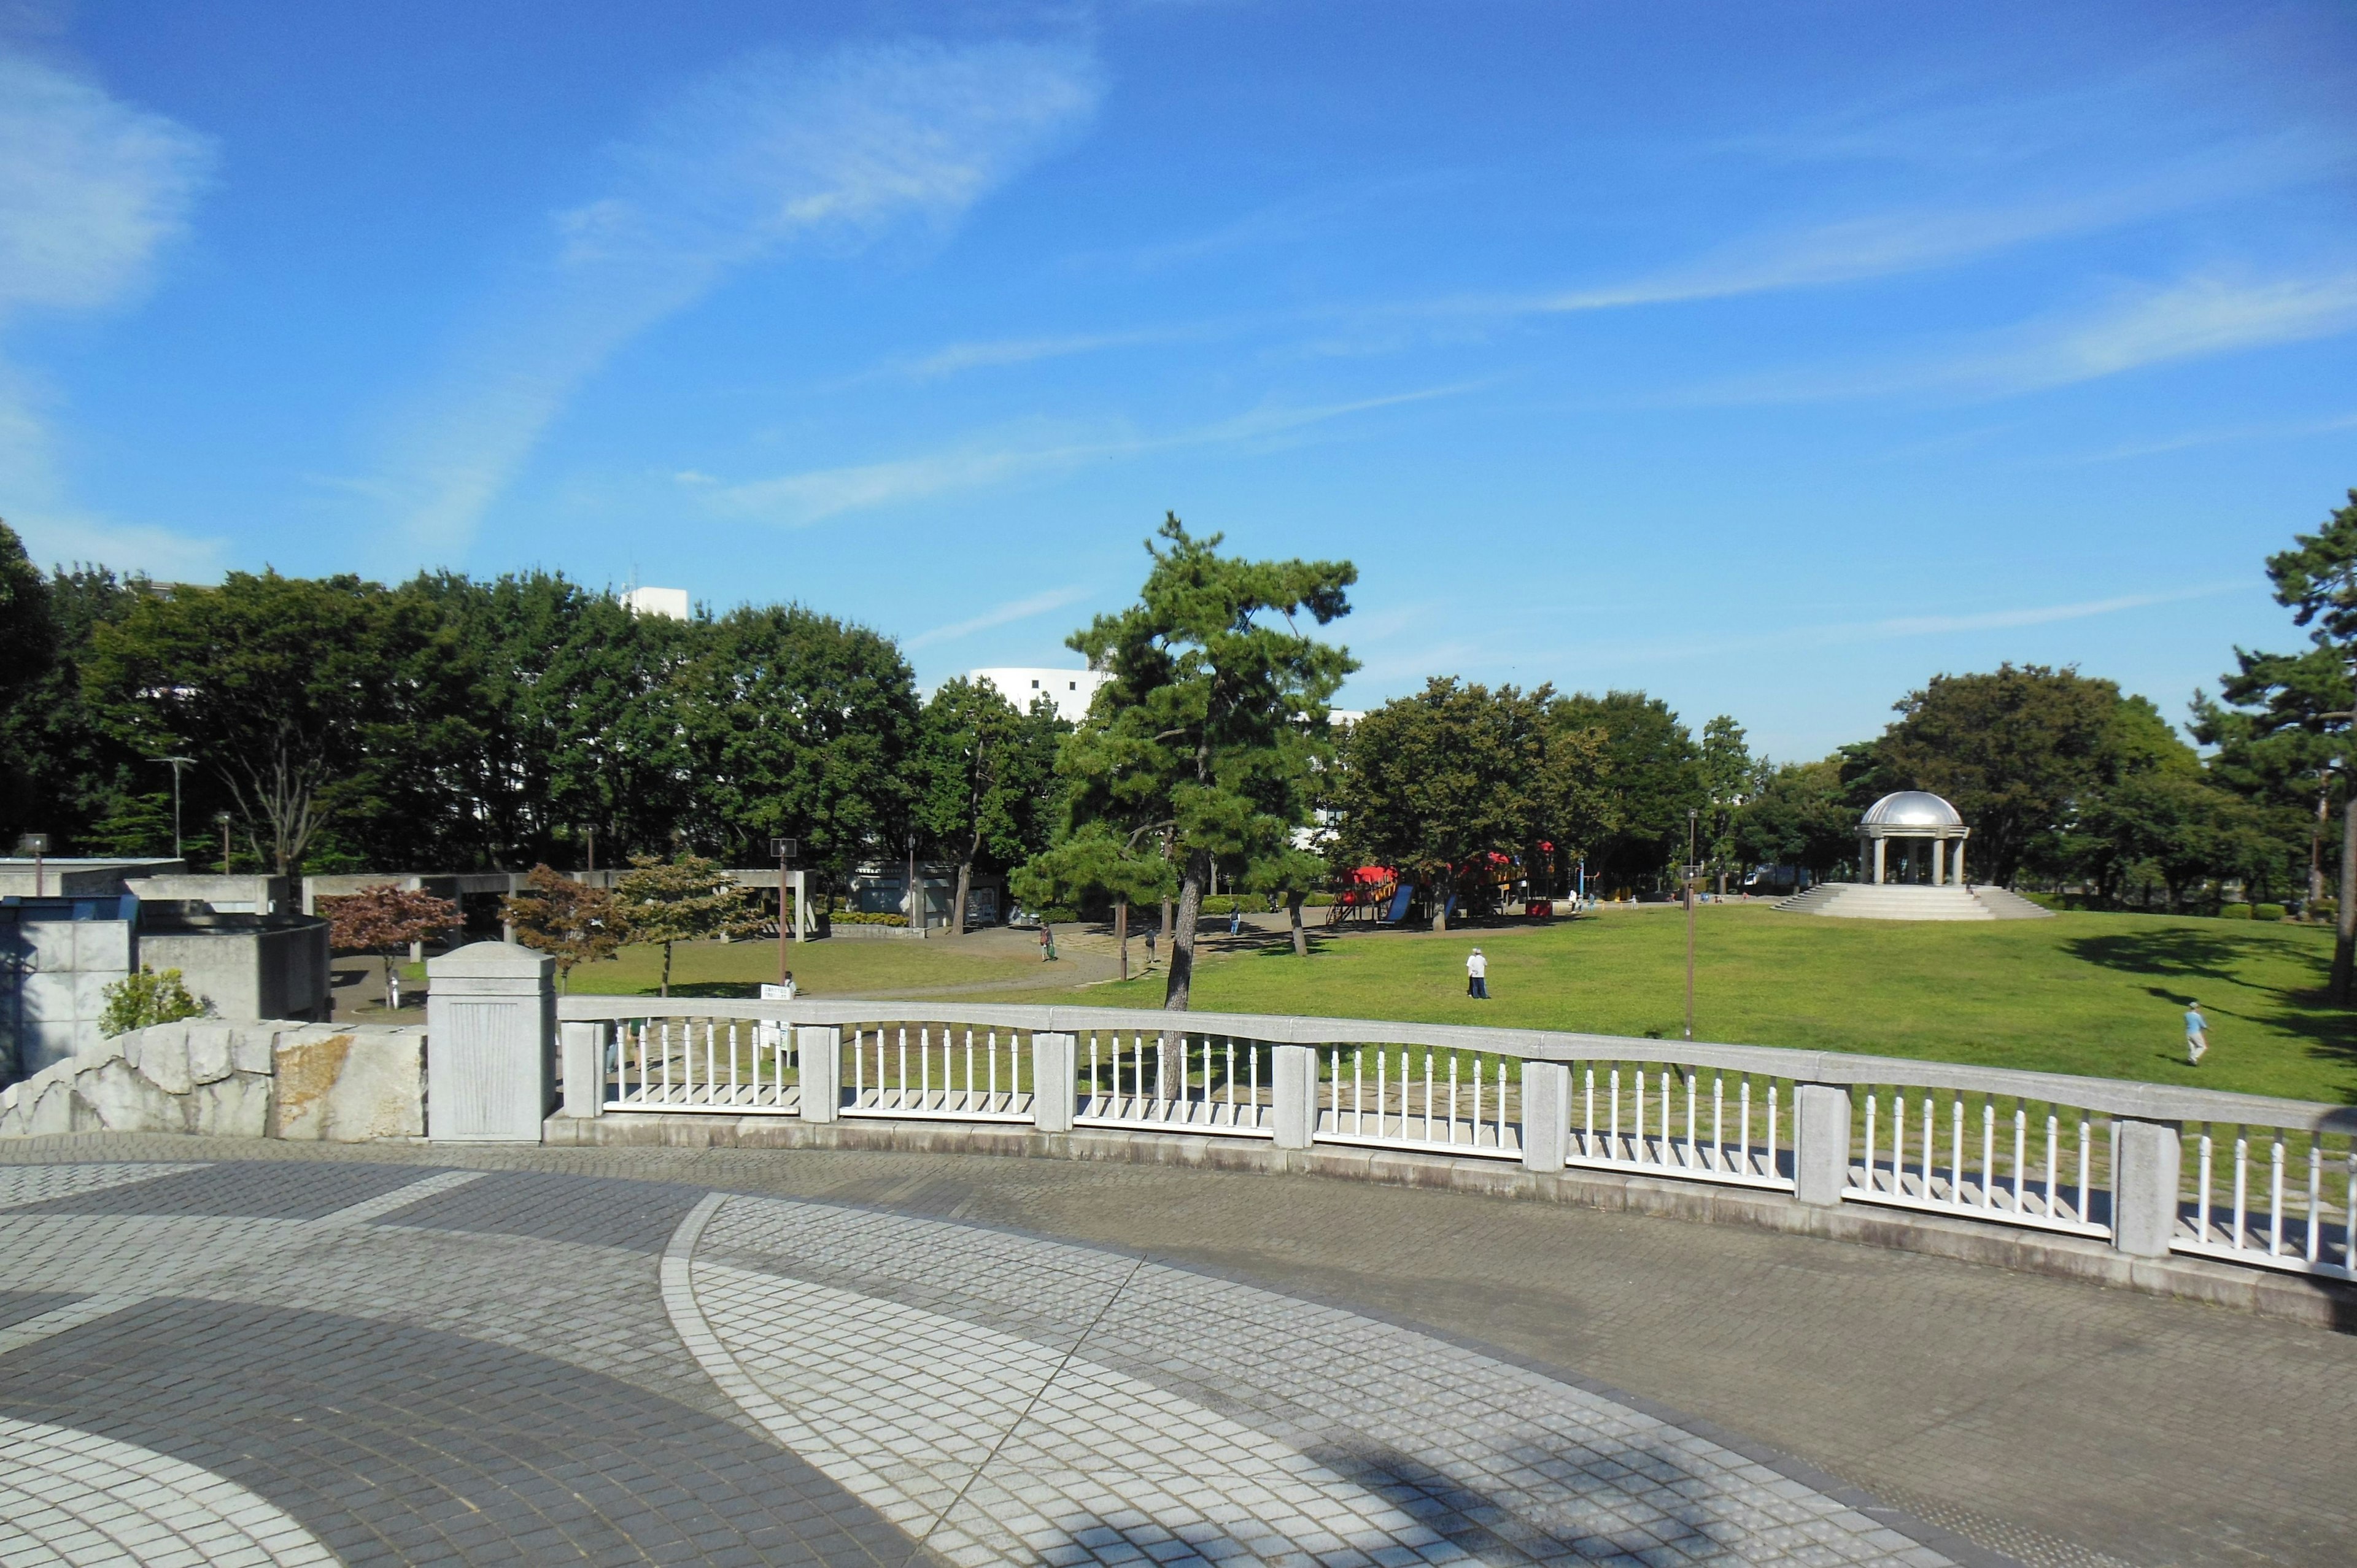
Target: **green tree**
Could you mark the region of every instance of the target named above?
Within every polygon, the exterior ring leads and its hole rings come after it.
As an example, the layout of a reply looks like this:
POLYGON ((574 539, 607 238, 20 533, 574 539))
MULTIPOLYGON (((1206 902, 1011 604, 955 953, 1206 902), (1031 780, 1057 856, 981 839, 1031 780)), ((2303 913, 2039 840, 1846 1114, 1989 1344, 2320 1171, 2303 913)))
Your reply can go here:
POLYGON ((748 895, 714 860, 685 854, 668 863, 644 854, 632 856, 632 870, 620 877, 612 892, 625 939, 634 943, 662 943, 663 957, 659 994, 667 998, 675 943, 758 934, 766 923, 748 895))
POLYGON ((1047 698, 1036 700, 1029 713, 1018 712, 995 687, 959 677, 942 683, 921 711, 917 745, 914 814, 917 831, 947 848, 958 866, 951 920, 953 934, 963 936, 967 900, 977 861, 1004 868, 1048 847, 1061 797, 1054 771, 1058 746, 1071 726, 1059 719, 1047 698))
POLYGON ((525 891, 502 898, 501 918, 521 945, 552 955, 562 984, 569 984, 569 971, 580 963, 611 958, 620 944, 622 922, 610 891, 565 877, 544 864, 535 865, 527 876, 525 891))
POLYGON ((873 631, 796 607, 740 607, 713 623, 683 678, 680 718, 698 803, 690 840, 733 854, 759 855, 772 834, 799 838, 804 860, 824 873, 845 875, 864 854, 888 844, 910 814, 910 774, 920 713, 913 675, 895 644, 873 631))
POLYGON ((1813 762, 1786 764, 1765 770, 1736 815, 1736 852, 1746 860, 1804 867, 1822 880, 1854 854, 1858 811, 1843 779, 1844 758, 1839 754, 1813 762))
POLYGON ((1469 895, 1486 881, 1492 856, 1520 856, 1534 871, 1551 854, 1580 854, 1619 825, 1609 766, 1609 738, 1599 726, 1581 723, 1592 711, 1577 700, 1559 699, 1544 685, 1531 692, 1435 678, 1415 696, 1394 700, 1367 714, 1353 726, 1331 782, 1337 857, 1346 865, 1391 866, 1408 880, 1434 889, 1433 929, 1445 931, 1448 897, 1469 895))
POLYGON ((2302 812, 2307 842, 2307 898, 2315 905, 2326 897, 2327 838, 2333 801, 2346 788, 2345 746, 2337 734, 2338 715, 2354 706, 2350 670, 2330 648, 2314 647, 2299 654, 2273 654, 2235 649, 2236 670, 2222 676, 2219 701, 2195 692, 2191 731, 2198 741, 2215 747, 2208 770, 2220 784, 2265 808, 2302 812))
POLYGON ((2061 838, 2082 800, 2104 780, 2107 757, 2115 762, 2148 739, 2140 727, 2114 727, 2123 700, 2116 684, 2064 669, 2006 663, 1991 674, 1939 675, 1895 705, 1901 715, 1874 746, 1870 784, 1873 790, 1927 789, 1948 799, 1973 827, 1973 853, 1988 881, 2010 886, 2027 863, 2061 864, 2061 838))
MULTIPOLYGON (((2314 534, 2295 534, 2293 548, 2270 556, 2266 565, 2277 602, 2294 610, 2294 624, 2309 628, 2312 641, 2357 673, 2357 488, 2348 491, 2348 504, 2330 514, 2323 528, 2314 534)), ((2350 1000, 2353 964, 2357 964, 2357 790, 2350 790, 2345 807, 2336 946, 2328 987, 2331 1001, 2343 1005, 2350 1000)), ((2357 727, 2347 709, 2325 716, 2342 744, 2344 757, 2357 745, 2357 727)))
MULTIPOLYGON (((153 854, 168 851, 171 832, 168 775, 99 722, 82 691, 82 675, 98 626, 120 619, 149 587, 143 578, 123 579, 102 568, 81 566, 54 572, 37 603, 27 595, 25 618, 0 615, 12 629, 43 628, 48 649, 8 671, 20 681, 14 702, 0 702, 0 835, 11 843, 23 831, 46 832, 61 852, 153 854)), ((188 821, 202 822, 224 801, 206 779, 192 776, 188 821)), ((15 661, 17 653, 5 653, 0 665, 15 661)))
POLYGON ((1600 766, 1611 791, 1613 827, 1587 847, 1593 878, 1609 886, 1658 878, 1667 866, 1684 860, 1689 811, 1706 804, 1697 749, 1691 734, 1664 702, 1640 692, 1613 691, 1599 698, 1582 693, 1563 699, 1562 724, 1599 732, 1604 736, 1600 766))
POLYGON ((393 674, 416 628, 397 614, 383 588, 349 576, 307 581, 233 572, 219 588, 179 585, 139 595, 121 620, 98 625, 84 684, 102 722, 127 744, 193 756, 228 795, 239 818, 268 840, 268 858, 280 875, 299 875, 311 843, 341 801, 352 794, 392 720, 393 674))
POLYGON ((1010 892, 1017 900, 1047 918, 1059 909, 1078 913, 1103 903, 1112 904, 1122 980, 1129 979, 1128 914, 1132 907, 1154 904, 1178 893, 1178 876, 1168 855, 1161 852, 1162 835, 1156 824, 1139 824, 1125 832, 1114 822, 1102 818, 1082 823, 1009 873, 1010 892))
POLYGON ((1073 826, 1103 822, 1125 840, 1142 826, 1159 834, 1180 871, 1180 889, 1165 1007, 1177 1011, 1188 1006, 1197 922, 1213 856, 1244 862, 1273 853, 1308 818, 1311 770, 1331 752, 1329 700, 1355 664, 1345 650, 1306 635, 1295 620, 1305 613, 1320 627, 1345 614, 1356 568, 1342 562, 1244 561, 1219 554, 1222 535, 1190 536, 1173 513, 1146 547, 1153 562, 1137 604, 1115 616, 1101 616, 1067 643, 1110 676, 1088 718, 1064 744, 1058 768, 1071 785, 1073 826))
POLYGON ((1248 866, 1240 885, 1249 891, 1282 897, 1288 915, 1290 939, 1296 956, 1305 958, 1309 955, 1301 911, 1307 897, 1328 886, 1333 875, 1328 858, 1315 852, 1289 845, 1282 852, 1257 859, 1248 866))
POLYGON ((1749 751, 1745 731, 1731 716, 1721 714, 1706 723, 1697 766, 1706 802, 1704 808, 1704 847, 1716 874, 1719 896, 1725 897, 1728 867, 1735 862, 1738 849, 1738 829, 1741 807, 1759 786, 1760 769, 1749 751))

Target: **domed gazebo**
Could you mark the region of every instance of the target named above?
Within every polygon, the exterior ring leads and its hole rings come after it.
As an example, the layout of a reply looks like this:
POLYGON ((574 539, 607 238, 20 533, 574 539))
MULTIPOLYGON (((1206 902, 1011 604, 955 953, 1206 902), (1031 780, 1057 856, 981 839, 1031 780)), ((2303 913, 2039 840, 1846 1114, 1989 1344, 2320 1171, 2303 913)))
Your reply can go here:
MULTIPOLYGON (((1926 856, 1929 886, 1963 885, 1964 848, 1970 831, 1954 807, 1940 796, 1924 790, 1905 790, 1886 795, 1867 809, 1859 823, 1861 873, 1870 857, 1873 886, 1889 883, 1888 851, 1891 840, 1900 841, 1902 852, 1910 862, 1926 856), (1952 857, 1947 845, 1954 845, 1952 857)), ((1902 873, 1902 881, 1915 880, 1902 873)))

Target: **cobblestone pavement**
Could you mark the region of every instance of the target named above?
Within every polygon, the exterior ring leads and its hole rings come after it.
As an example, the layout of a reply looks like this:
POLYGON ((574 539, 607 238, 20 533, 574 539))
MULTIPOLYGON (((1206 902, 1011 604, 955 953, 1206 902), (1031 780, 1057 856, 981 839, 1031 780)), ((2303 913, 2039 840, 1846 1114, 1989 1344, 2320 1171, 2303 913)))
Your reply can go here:
POLYGON ((1454 1563, 1988 1563, 1996 1552, 2037 1564, 2351 1562, 2357 1340, 2196 1306, 1805 1239, 1322 1180, 961 1156, 688 1150, 318 1149, 184 1139, 77 1138, 8 1145, 0 1163, 0 1562, 664 1562, 988 1564, 1266 1561, 1363 1568, 1454 1563))

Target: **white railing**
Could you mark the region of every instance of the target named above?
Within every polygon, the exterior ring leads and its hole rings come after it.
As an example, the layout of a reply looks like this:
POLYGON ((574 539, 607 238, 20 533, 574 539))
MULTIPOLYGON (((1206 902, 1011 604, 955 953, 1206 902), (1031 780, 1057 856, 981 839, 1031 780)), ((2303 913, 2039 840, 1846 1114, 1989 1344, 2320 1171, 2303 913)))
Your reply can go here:
POLYGON ((1791 1193, 1804 1203, 1867 1205, 2332 1279, 2357 1279, 2357 1110, 2157 1085, 1814 1052, 1551 1033, 1265 1015, 1171 1015, 1150 1011, 971 1005, 911 1020, 894 1004, 697 1000, 665 1017, 643 999, 570 997, 559 1000, 560 1017, 597 1022, 598 1050, 580 1057, 597 1111, 922 1120, 1270 1139, 1286 1147, 1357 1146, 1791 1193), (820 1084, 822 1100, 805 1104, 803 1084, 820 1084), (2122 1169, 2133 1132, 2136 1169, 2122 1169))
POLYGON ((1509 1084, 1509 1058, 1502 1056, 1379 1044, 1330 1047, 1326 1054, 1323 1093, 1317 1115, 1316 1140, 1327 1143, 1516 1160, 1523 1156, 1518 1097, 1509 1084))
POLYGON ((1716 1069, 1650 1068, 1648 1064, 1591 1061, 1574 1064, 1573 1114, 1566 1165, 1663 1175, 1721 1184, 1791 1191, 1794 1186, 1789 1129, 1790 1086, 1774 1078, 1738 1072, 1730 1090, 1728 1075, 1716 1069))
POLYGON ((757 1021, 688 1017, 618 1020, 602 1053, 608 1068, 605 1109, 737 1114, 799 1115, 801 1109, 798 1067, 788 1029, 757 1021))
POLYGON ((928 1023, 899 1023, 851 1029, 848 1042, 852 1066, 841 1111, 844 1115, 1028 1123, 1033 1120, 1029 1046, 1024 1030, 928 1023))
POLYGON ((2191 1195, 2183 1201, 2170 1249, 2175 1252, 2331 1278, 2357 1280, 2357 1140, 2349 1135, 2222 1123, 2192 1123, 2183 1129, 2181 1163, 2191 1195))
POLYGON ((1174 1035, 1166 1036, 1139 1030, 1092 1029, 1076 1037, 1075 1064, 1081 1076, 1073 1122, 1082 1125, 1182 1131, 1244 1137, 1271 1137, 1270 1083, 1265 1047, 1260 1042, 1231 1036, 1174 1035))
POLYGON ((1847 1199, 2095 1238, 2111 1236, 2110 1186, 2114 1163, 2111 1119, 2081 1109, 1992 1095, 1896 1086, 1886 1093, 1869 1085, 1857 1099, 1862 1100, 1862 1159, 1852 1165, 1843 1196, 1847 1199))

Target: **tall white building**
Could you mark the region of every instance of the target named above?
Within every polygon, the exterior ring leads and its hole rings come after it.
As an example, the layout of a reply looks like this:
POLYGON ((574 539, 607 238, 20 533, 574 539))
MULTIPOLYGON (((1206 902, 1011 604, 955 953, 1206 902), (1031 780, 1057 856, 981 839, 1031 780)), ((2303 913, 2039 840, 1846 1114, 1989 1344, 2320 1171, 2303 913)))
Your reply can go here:
POLYGON ((1037 698, 1048 696, 1060 717, 1076 725, 1084 719, 1096 692, 1112 678, 1108 673, 1088 670, 1006 667, 969 671, 970 681, 992 685, 1017 709, 1027 711, 1037 698))

